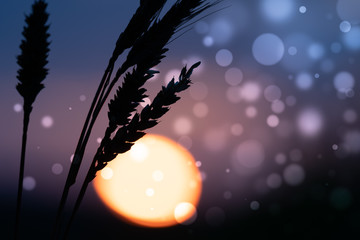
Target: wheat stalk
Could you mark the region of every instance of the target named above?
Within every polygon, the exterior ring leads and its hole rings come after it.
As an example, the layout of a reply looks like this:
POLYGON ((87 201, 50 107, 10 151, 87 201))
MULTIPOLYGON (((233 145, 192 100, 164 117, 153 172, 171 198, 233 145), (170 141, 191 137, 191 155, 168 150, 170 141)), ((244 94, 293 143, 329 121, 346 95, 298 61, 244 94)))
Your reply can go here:
POLYGON ((178 0, 163 17, 159 20, 159 13, 166 1, 158 1, 142 0, 139 7, 124 32, 120 36, 117 42, 113 55, 110 59, 108 67, 106 69, 103 77, 87 116, 79 141, 74 154, 74 158, 71 165, 65 185, 59 206, 53 233, 53 238, 57 238, 60 228, 59 224, 70 188, 75 182, 93 126, 101 110, 114 86, 125 72, 134 65, 138 71, 146 72, 159 63, 163 57, 163 55, 168 49, 165 47, 174 34, 178 32, 180 28, 184 27, 184 24, 192 19, 202 12, 218 2, 212 3, 207 3, 203 0, 178 0), (131 48, 126 60, 116 72, 114 77, 111 76, 114 69, 114 63, 123 50, 130 47, 131 48), (125 36, 130 35, 131 41, 125 36), (140 27, 140 30, 134 30, 140 27))
POLYGON ((32 11, 30 15, 25 18, 26 25, 22 33, 24 37, 20 45, 21 53, 17 58, 17 62, 20 67, 17 78, 20 82, 17 84, 16 89, 23 98, 23 107, 24 113, 22 142, 20 166, 18 185, 16 216, 14 239, 17 239, 19 234, 20 217, 22 197, 23 182, 25 161, 26 144, 28 127, 30 119, 30 115, 32 110, 32 105, 40 91, 45 87, 42 83, 48 73, 48 69, 44 66, 48 63, 47 59, 49 50, 48 31, 49 26, 46 24, 49 15, 46 12, 47 5, 44 1, 40 0, 34 2, 32 6, 32 11))
POLYGON ((72 163, 66 180, 57 212, 52 234, 52 238, 55 239, 59 232, 63 209, 64 209, 71 186, 75 183, 76 179, 82 160, 87 142, 97 115, 94 111, 99 108, 98 105, 99 98, 103 98, 103 93, 107 86, 112 74, 115 62, 125 49, 132 47, 133 43, 139 38, 157 16, 167 0, 159 0, 150 4, 150 0, 142 0, 138 8, 126 28, 120 35, 117 40, 115 48, 104 73, 94 97, 86 118, 74 153, 74 158, 72 163))
MULTIPOLYGON (((65 233, 65 239, 68 236, 71 225, 83 199, 88 186, 92 180, 96 177, 97 172, 101 170, 119 154, 124 153, 131 149, 135 142, 146 134, 144 130, 151 128, 158 124, 159 119, 169 110, 169 106, 176 102, 181 98, 176 94, 187 89, 191 83, 190 77, 194 69, 200 65, 200 61, 192 66, 188 71, 184 66, 176 83, 174 78, 165 86, 163 86, 150 105, 146 105, 142 110, 140 114, 136 112, 135 107, 140 103, 145 96, 144 93, 146 89, 133 88, 124 84, 120 91, 118 90, 114 97, 110 102, 108 115, 109 123, 104 136, 91 164, 78 196, 68 224, 65 233), (128 107, 123 107, 124 103, 123 99, 118 94, 124 92, 128 92, 138 95, 129 102, 127 98, 124 104, 128 107), (133 111, 135 113, 131 119, 128 118, 133 111), (115 132, 113 139, 110 135, 115 132)), ((139 78, 141 83, 153 77, 153 72, 150 70, 139 78)), ((139 74, 135 69, 131 75, 139 74)))

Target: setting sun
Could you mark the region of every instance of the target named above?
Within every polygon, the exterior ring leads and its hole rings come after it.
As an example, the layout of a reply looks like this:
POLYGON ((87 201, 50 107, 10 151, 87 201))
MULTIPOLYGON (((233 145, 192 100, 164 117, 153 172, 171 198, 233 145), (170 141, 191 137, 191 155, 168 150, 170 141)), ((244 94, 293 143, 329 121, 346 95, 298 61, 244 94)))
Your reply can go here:
POLYGON ((138 141, 127 153, 119 155, 104 168, 94 182, 95 189, 103 202, 113 211, 123 219, 131 223, 143 226, 152 227, 165 227, 174 225, 191 223, 196 217, 196 209, 201 193, 202 186, 200 174, 195 164, 194 159, 190 153, 180 145, 173 141, 165 137, 152 134, 148 134, 138 141))

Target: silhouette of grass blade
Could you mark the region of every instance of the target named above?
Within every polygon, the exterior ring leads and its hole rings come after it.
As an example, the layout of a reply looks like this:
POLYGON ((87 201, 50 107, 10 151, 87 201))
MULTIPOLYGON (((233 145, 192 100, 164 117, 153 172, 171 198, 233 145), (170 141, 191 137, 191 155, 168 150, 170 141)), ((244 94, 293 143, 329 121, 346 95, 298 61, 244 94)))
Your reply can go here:
POLYGON ((16 87, 17 90, 22 97, 24 102, 23 107, 24 112, 22 142, 18 184, 16 212, 14 239, 18 238, 19 233, 20 217, 22 198, 23 181, 24 175, 27 134, 30 118, 30 114, 32 110, 32 105, 40 91, 44 88, 42 82, 46 77, 49 71, 45 67, 48 62, 47 60, 49 49, 49 44, 48 37, 50 36, 48 32, 49 27, 46 23, 49 15, 46 11, 47 5, 43 0, 33 2, 31 14, 25 18, 26 25, 22 33, 24 38, 20 44, 21 53, 17 58, 17 62, 20 67, 17 77, 19 81, 16 87))

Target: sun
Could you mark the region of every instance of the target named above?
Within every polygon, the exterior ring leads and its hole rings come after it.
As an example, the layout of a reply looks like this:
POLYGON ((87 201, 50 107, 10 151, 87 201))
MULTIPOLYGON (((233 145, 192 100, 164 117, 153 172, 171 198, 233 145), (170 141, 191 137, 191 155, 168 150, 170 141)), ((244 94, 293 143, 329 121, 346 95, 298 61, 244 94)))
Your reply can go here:
POLYGON ((101 200, 114 212, 123 219, 131 223, 142 226, 151 227, 166 227, 178 224, 190 224, 196 217, 196 208, 200 198, 202 187, 201 176, 193 157, 185 148, 170 139, 163 136, 152 134, 147 134, 135 143, 131 150, 124 154, 120 154, 104 168, 94 182, 95 189, 101 200))

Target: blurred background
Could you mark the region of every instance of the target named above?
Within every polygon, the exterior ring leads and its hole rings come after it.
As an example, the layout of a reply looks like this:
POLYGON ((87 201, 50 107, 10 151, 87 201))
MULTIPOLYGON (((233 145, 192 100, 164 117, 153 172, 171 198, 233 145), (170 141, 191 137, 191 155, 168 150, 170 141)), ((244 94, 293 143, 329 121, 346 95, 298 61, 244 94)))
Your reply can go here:
MULTIPOLYGON (((360 2, 356 0, 311 1, 273 0, 242 1, 226 0, 213 9, 226 8, 194 23, 188 32, 168 45, 170 49, 162 63, 157 68, 161 73, 147 85, 151 100, 163 84, 178 74, 185 64, 192 64, 200 60, 202 64, 192 76, 193 84, 189 90, 181 94, 181 99, 151 132, 169 137, 189 150, 195 158, 203 179, 203 190, 195 222, 190 225, 182 225, 161 229, 141 228, 124 223, 101 202, 92 187, 89 188, 74 224, 71 239, 126 239, 140 237, 152 239, 220 239, 269 239, 280 238, 303 239, 358 239, 360 234, 359 183, 360 130, 359 116, 360 13, 360 2)), ((80 1, 48 1, 48 7, 51 39, 48 76, 44 82, 46 88, 38 95, 32 112, 28 136, 21 226, 23 239, 48 239, 74 150, 88 109, 119 34, 125 27, 138 5, 139 1, 80 1)), ((20 0, 16 1, 4 0, 0 2, 0 142, 0 220, 0 239, 10 239, 13 231, 22 128, 22 99, 15 89, 18 66, 16 62, 24 24, 24 14, 29 14, 32 1, 20 0)), ((107 107, 103 108, 88 145, 83 167, 79 177, 80 183, 107 125, 107 107)), ((78 183, 71 191, 74 195, 80 187, 78 183)))

